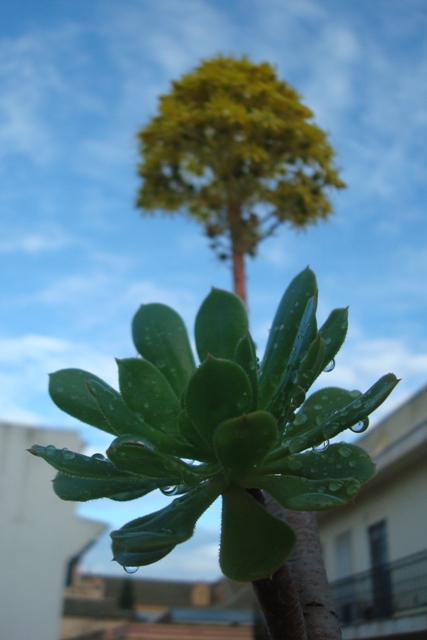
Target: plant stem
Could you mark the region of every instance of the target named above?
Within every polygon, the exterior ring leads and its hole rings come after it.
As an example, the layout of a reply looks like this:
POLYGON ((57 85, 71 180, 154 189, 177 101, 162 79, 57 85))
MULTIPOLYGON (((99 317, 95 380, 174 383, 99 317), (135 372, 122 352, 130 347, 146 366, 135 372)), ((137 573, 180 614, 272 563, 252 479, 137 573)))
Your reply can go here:
POLYGON ((331 590, 327 578, 321 551, 320 540, 316 521, 313 513, 305 512, 285 511, 285 519, 295 530, 297 534, 296 544, 288 562, 304 617, 307 636, 307 640, 341 640, 342 636, 337 617, 334 608, 331 590))
MULTIPOLYGON (((271 640, 308 640, 306 635, 304 618, 299 598, 289 566, 285 562, 271 577, 254 581, 252 584, 264 616, 271 640)), ((280 517, 283 511, 279 506, 260 490, 249 488, 248 492, 273 515, 280 517)))

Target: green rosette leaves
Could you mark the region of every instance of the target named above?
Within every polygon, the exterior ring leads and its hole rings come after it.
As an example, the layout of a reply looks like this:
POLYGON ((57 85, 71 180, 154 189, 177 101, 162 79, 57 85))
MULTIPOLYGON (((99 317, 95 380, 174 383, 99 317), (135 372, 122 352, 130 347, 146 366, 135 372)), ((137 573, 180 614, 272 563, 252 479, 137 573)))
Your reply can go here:
POLYGON ((292 551, 295 541, 295 534, 292 528, 283 521, 273 516, 246 491, 237 484, 231 483, 223 493, 220 551, 220 565, 224 575, 235 581, 252 581, 271 576, 286 559, 292 551))
POLYGON ((248 329, 248 322, 247 313, 243 303, 236 295, 222 290, 213 288, 199 309, 195 324, 195 334, 197 353, 202 363, 210 355, 218 358, 233 359, 236 348, 240 340, 246 336, 248 329))
POLYGON ((138 352, 161 371, 178 397, 182 394, 195 367, 194 360, 185 326, 180 316, 168 306, 154 303, 155 304, 142 305, 134 316, 132 324, 132 335, 135 346, 138 352))
POLYGON ((271 576, 292 552, 296 536, 290 526, 267 511, 261 497, 263 491, 286 509, 315 511, 343 506, 354 500, 363 483, 375 474, 375 466, 363 448, 345 442, 328 443, 348 428, 360 433, 369 425, 369 416, 388 396, 399 380, 392 374, 386 374, 364 393, 330 386, 308 395, 310 388, 323 371, 331 370, 348 331, 348 309, 334 309, 319 330, 316 316, 318 293, 315 275, 307 268, 295 277, 284 294, 275 316, 261 366, 248 327, 248 317, 243 303, 233 294, 213 288, 202 304, 195 321, 195 345, 201 364, 196 367, 184 323, 178 314, 164 304, 141 305, 132 322, 132 336, 140 357, 117 360, 119 392, 91 373, 78 369, 64 369, 51 375, 48 391, 58 407, 80 421, 112 434, 114 438, 105 455, 88 456, 52 446, 33 446, 30 453, 45 460, 57 471, 52 485, 57 495, 64 500, 84 501, 101 498, 123 501, 138 499, 159 488, 165 495, 180 495, 169 506, 134 520, 111 534, 113 558, 122 565, 136 567, 159 561, 192 536, 198 519, 219 496, 223 496, 219 559, 223 573, 232 580, 251 581, 271 576))

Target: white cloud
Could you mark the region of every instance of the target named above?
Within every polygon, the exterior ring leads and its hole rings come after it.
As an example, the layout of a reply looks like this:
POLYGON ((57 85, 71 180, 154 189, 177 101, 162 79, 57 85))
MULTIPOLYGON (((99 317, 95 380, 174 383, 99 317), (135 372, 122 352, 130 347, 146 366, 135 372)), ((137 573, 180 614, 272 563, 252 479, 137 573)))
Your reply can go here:
POLYGON ((7 231, 3 228, 0 241, 0 254, 14 253, 35 254, 39 254, 45 252, 53 252, 58 251, 73 243, 74 239, 62 229, 55 227, 24 232, 16 227, 7 231))
POLYGON ((117 372, 114 359, 94 351, 87 345, 59 339, 55 337, 29 334, 16 338, 0 338, 0 397, 1 419, 5 420, 38 423, 59 423, 76 426, 76 421, 56 410, 48 395, 48 374, 60 369, 74 367, 87 370, 103 378, 113 386, 117 386, 117 372))

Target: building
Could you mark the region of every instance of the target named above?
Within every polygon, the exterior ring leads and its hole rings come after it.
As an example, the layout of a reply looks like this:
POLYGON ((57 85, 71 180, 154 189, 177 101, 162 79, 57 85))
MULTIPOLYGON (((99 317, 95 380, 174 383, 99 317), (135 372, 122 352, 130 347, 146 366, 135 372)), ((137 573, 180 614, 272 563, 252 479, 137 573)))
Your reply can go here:
POLYGON ((63 603, 63 591, 70 560, 84 550, 105 529, 103 524, 77 517, 75 513, 75 503, 63 502, 56 497, 52 489, 51 481, 55 474, 54 470, 41 460, 30 455, 26 450, 34 444, 47 445, 56 443, 77 451, 81 450, 83 444, 76 433, 0 423, 0 614, 1 636, 10 640, 27 640, 31 638, 42 638, 46 640, 58 640, 63 603))
POLYGON ((319 514, 318 521, 327 573, 333 588, 337 611, 343 627, 343 640, 355 638, 384 638, 422 640, 427 639, 427 386, 358 440, 358 444, 370 453, 377 465, 377 475, 365 485, 354 503, 344 507, 319 514))
POLYGON ((134 575, 121 577, 81 575, 76 571, 73 576, 73 582, 65 589, 64 612, 61 628, 60 640, 96 640, 138 638, 142 640, 171 640, 177 638, 184 640, 196 639, 213 640, 253 640, 253 629, 257 614, 257 604, 251 585, 231 582, 225 579, 212 583, 170 580, 140 579, 134 575))

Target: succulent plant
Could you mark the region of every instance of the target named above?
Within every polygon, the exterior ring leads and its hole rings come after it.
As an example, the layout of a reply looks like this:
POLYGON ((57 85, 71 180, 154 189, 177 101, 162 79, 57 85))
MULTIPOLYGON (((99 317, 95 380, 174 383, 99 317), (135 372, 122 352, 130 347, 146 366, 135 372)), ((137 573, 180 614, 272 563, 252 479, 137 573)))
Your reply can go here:
POLYGON ((53 483, 55 493, 64 500, 85 501, 106 496, 119 501, 137 499, 156 489, 176 498, 165 508, 133 520, 111 534, 113 558, 126 568, 155 563, 192 536, 198 519, 219 496, 223 497, 219 561, 223 574, 236 581, 252 581, 271 575, 291 552, 296 538, 293 530, 286 522, 271 515, 254 496, 254 489, 263 490, 285 509, 308 511, 336 508, 353 500, 364 482, 374 474, 374 465, 366 451, 350 443, 328 443, 346 429, 361 431, 368 427, 368 416, 385 400, 398 381, 393 374, 386 374, 365 393, 330 386, 305 396, 322 371, 330 369, 347 333, 347 309, 334 309, 320 329, 316 325, 317 285, 313 272, 307 268, 296 276, 284 294, 273 321, 264 356, 260 364, 248 328, 248 316, 240 298, 228 292, 213 288, 202 304, 195 321, 195 345, 201 363, 197 368, 183 321, 175 311, 162 304, 141 305, 132 322, 133 341, 141 357, 118 360, 119 392, 91 373, 77 369, 63 369, 50 376, 49 393, 58 407, 72 416, 115 436, 105 455, 87 456, 51 446, 33 446, 29 452, 44 459, 58 471, 53 483))

